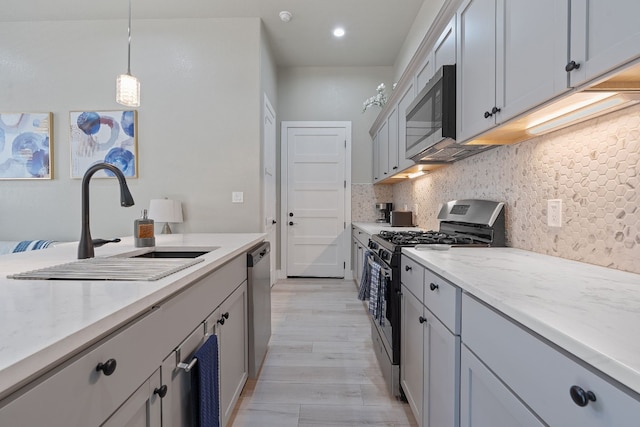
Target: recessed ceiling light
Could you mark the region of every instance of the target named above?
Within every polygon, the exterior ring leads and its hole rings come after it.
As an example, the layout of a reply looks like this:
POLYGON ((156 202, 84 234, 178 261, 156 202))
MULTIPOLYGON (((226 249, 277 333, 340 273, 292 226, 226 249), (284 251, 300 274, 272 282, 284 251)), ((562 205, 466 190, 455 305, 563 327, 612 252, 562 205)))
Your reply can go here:
POLYGON ((343 28, 339 27, 333 30, 333 35, 336 37, 342 37, 345 35, 345 31, 343 28))
POLYGON ((279 14, 280 19, 284 22, 286 23, 290 21, 292 18, 292 13, 288 11, 281 11, 279 14))

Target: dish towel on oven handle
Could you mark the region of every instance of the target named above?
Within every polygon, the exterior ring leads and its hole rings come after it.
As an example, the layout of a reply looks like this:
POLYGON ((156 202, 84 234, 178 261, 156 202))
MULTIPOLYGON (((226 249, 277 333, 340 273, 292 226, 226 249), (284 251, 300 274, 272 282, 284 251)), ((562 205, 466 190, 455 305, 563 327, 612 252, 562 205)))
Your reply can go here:
POLYGON ((358 295, 358 299, 364 301, 370 299, 371 275, 371 268, 369 262, 370 256, 372 255, 372 251, 366 250, 363 256, 363 268, 361 280, 358 295))
POLYGON ((372 316, 377 320, 379 316, 380 304, 380 282, 381 284, 380 275, 381 267, 377 262, 372 262, 371 264, 370 290, 369 307, 369 311, 372 316))

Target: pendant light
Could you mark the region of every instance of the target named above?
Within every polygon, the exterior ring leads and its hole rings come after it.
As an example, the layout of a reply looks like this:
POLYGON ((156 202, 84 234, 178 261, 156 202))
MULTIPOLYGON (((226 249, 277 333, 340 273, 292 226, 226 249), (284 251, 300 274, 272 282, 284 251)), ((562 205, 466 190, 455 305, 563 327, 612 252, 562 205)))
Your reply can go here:
POLYGON ((116 88, 116 102, 127 107, 138 107, 140 104, 140 82, 136 77, 131 75, 130 68, 131 46, 131 0, 129 0, 129 11, 128 34, 128 65, 126 74, 122 74, 117 77, 116 88))

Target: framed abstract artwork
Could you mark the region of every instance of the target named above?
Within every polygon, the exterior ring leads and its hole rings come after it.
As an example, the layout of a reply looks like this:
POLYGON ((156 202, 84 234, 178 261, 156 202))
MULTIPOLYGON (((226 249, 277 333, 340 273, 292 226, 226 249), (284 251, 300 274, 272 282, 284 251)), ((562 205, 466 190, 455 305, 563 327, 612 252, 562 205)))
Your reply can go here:
POLYGON ((0 113, 0 179, 52 179, 52 113, 48 112, 42 113, 22 112, 18 113, 0 113))
MULTIPOLYGON (((137 110, 126 110, 124 111, 86 111, 70 112, 71 178, 82 178, 87 169, 93 165, 102 162, 111 164, 119 168, 125 177, 137 178, 137 110)), ((114 177, 113 173, 104 169, 97 172, 93 177, 114 177)))

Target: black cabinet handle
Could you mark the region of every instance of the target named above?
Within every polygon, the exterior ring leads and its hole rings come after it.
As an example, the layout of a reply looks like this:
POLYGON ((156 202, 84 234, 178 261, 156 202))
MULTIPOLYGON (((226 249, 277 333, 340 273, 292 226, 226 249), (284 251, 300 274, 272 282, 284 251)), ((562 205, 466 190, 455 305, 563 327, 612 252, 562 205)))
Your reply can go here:
POLYGON ((102 372, 105 376, 109 376, 113 374, 115 372, 117 365, 117 363, 115 359, 108 359, 107 361, 103 363, 99 363, 96 367, 96 371, 98 372, 102 372))
POLYGON ((590 401, 596 402, 596 398, 595 394, 591 391, 586 391, 579 386, 573 385, 570 389, 570 395, 574 403, 581 407, 586 407, 590 401))
POLYGON ((419 318, 419 322, 422 324, 426 322, 428 320, 425 317, 421 316, 419 318))
POLYGON ((164 398, 166 396, 167 392, 168 389, 166 385, 162 385, 161 387, 154 389, 154 394, 158 395, 160 398, 164 398))
POLYGON ((484 114, 484 118, 488 118, 492 116, 493 114, 488 111, 485 111, 484 114))
POLYGON ((580 68, 580 64, 575 62, 576 61, 572 60, 565 66, 565 70, 566 72, 570 72, 572 71, 580 68))
POLYGON ((289 223, 290 226, 294 225, 294 223, 295 222, 291 221, 289 223))
POLYGON ((406 267, 405 265, 405 271, 411 271, 412 269, 412 267, 407 265, 406 267))
POLYGON ((272 220, 272 224, 276 224, 278 222, 276 220, 272 220))
POLYGON ((501 111, 501 109, 495 106, 492 109, 491 113, 494 114, 495 114, 501 111))
POLYGON ((222 317, 226 319, 230 318, 229 317, 229 312, 226 312, 222 314, 222 317))
POLYGON ((432 291, 436 291, 434 290, 439 289, 439 285, 438 285, 434 283, 430 283, 430 290, 432 291))
POLYGON ((391 169, 396 170, 398 169, 398 166, 395 166, 391 169))

